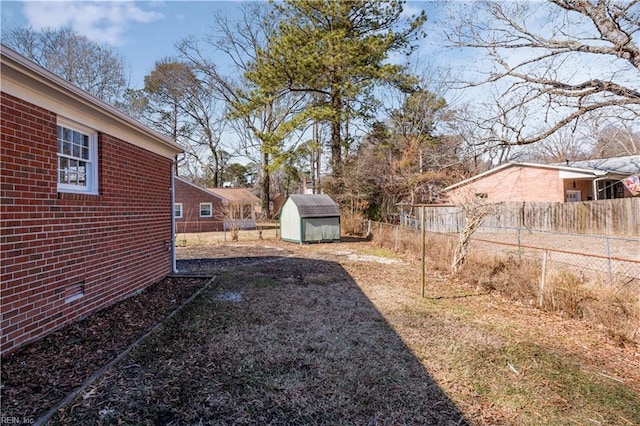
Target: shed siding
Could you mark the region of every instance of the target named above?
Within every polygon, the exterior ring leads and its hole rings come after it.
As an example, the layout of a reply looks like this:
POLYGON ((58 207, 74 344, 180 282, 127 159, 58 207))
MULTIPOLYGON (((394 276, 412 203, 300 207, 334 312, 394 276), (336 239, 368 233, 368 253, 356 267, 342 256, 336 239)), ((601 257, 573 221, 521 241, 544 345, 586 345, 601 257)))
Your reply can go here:
POLYGON ((99 195, 58 193, 56 179, 57 150, 56 145, 56 114, 10 95, 1 93, 1 187, 0 254, 1 330, 0 351, 7 353, 58 328, 128 296, 159 280, 171 272, 171 160, 103 133, 98 134, 99 195), (84 296, 69 302, 65 301, 67 288, 84 281, 84 296))
POLYGON ((296 205, 289 199, 286 200, 281 210, 280 220, 281 228, 281 237, 283 240, 295 242, 301 242, 302 235, 301 234, 301 227, 300 218, 296 205))

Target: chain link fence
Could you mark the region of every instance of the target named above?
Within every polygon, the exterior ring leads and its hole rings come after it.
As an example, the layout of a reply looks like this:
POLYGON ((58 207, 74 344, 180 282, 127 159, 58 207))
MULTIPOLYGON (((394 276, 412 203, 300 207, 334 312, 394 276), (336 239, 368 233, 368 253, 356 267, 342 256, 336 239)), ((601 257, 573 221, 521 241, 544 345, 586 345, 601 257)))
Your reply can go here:
MULTIPOLYGON (((572 317, 603 325, 614 338, 624 341, 640 342, 640 238, 587 235, 571 233, 546 232, 504 227, 493 229, 486 226, 471 236, 464 267, 457 274, 467 283, 478 285, 490 291, 495 290, 523 304, 551 311, 561 312, 572 317)), ((362 224, 362 233, 369 236, 376 245, 398 252, 403 252, 422 258, 422 234, 419 223, 396 225, 365 220, 362 224)), ((459 233, 427 231, 425 226, 424 263, 432 269, 450 271, 454 251, 460 237, 459 233)))
MULTIPOLYGON (((616 287, 633 288, 640 292, 640 238, 609 236, 602 236, 529 230, 527 229, 484 226, 472 236, 469 251, 469 256, 499 257, 513 259, 519 261, 526 259, 536 261, 540 266, 540 273, 548 274, 571 273, 580 278, 607 284, 616 287)), ((420 255, 420 222, 414 221, 399 225, 369 221, 364 221, 362 225, 363 234, 372 236, 379 244, 397 252, 408 252, 420 255)), ((426 231, 426 256, 446 268, 446 261, 453 257, 453 249, 459 237, 457 233, 453 233, 426 231)), ((540 276, 541 281, 546 277, 540 276)))

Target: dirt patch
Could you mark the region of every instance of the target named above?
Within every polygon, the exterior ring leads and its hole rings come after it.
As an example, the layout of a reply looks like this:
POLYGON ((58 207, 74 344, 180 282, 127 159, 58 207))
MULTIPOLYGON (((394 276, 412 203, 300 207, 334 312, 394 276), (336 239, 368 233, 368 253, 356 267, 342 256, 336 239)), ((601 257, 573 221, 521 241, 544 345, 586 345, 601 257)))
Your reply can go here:
MULTIPOLYGON (((216 282, 174 317, 57 414, 54 424, 430 424, 505 424, 510 425, 579 424, 640 424, 640 353, 635 345, 617 345, 604 331, 580 321, 514 303, 509 299, 429 271, 425 298, 420 297, 420 264, 412 257, 397 257, 363 241, 307 245, 270 242, 183 247, 178 250, 179 270, 217 275, 216 282), (378 260, 396 259, 391 265, 378 260)), ((91 351, 104 351, 111 343, 107 340, 66 356, 58 349, 45 359, 31 359, 29 352, 17 361, 35 364, 15 364, 14 370, 37 368, 50 378, 67 357, 72 363, 91 351)), ((73 347, 74 333, 53 335, 48 347, 73 347)), ((31 399, 30 412, 44 412, 53 403, 44 397, 31 399)), ((22 417, 27 413, 7 404, 8 413, 22 417)), ((22 382, 12 386, 14 394, 31 376, 23 371, 22 382)), ((106 323, 93 334, 108 334, 111 326, 106 323)), ((48 392, 66 393, 51 384, 48 392)), ((7 387, 3 391, 3 416, 5 409, 7 387)))
POLYGON ((30 345, 2 359, 2 369, 1 410, 3 418, 37 419, 98 370, 183 302, 205 283, 207 279, 187 278, 167 278, 147 288, 139 294, 98 312, 80 321, 67 326, 30 345))
MULTIPOLYGON (((59 413, 56 422, 82 424, 98 422, 133 424, 144 418, 148 424, 250 424, 273 425, 322 424, 465 424, 464 416, 442 391, 341 265, 333 261, 302 257, 266 255, 249 266, 241 259, 234 265, 229 264, 230 258, 212 259, 209 265, 217 270, 216 283, 199 297, 190 309, 149 339, 123 362, 124 367, 114 369, 92 388, 88 398, 78 397, 67 410, 59 413), (226 269, 221 269, 216 261, 222 262, 226 269)), ((203 263, 182 259, 179 266, 202 268, 203 263)))

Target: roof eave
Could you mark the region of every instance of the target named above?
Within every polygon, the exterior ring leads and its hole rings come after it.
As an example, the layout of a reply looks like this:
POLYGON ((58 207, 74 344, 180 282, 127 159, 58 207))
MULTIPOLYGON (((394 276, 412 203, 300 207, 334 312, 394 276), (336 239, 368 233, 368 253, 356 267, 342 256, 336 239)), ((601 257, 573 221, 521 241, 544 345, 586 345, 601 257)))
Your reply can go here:
POLYGON ((105 102, 84 91, 24 57, 13 50, 2 44, 0 46, 3 75, 6 71, 6 66, 24 75, 53 90, 63 97, 68 97, 81 104, 87 109, 107 116, 133 131, 150 139, 176 154, 184 151, 182 147, 169 138, 147 127, 105 102))
POLYGON ((510 162, 502 165, 469 178, 457 183, 444 188, 442 191, 446 192, 468 184, 479 179, 507 168, 516 166, 541 168, 580 173, 590 173, 594 175, 594 177, 599 177, 606 176, 611 173, 603 170, 565 166, 523 162, 510 162))

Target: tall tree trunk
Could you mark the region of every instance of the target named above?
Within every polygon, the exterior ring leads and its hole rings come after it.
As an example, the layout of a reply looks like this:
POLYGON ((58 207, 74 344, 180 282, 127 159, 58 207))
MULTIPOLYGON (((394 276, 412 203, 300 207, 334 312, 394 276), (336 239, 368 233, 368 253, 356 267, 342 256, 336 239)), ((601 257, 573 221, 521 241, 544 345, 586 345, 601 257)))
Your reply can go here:
POLYGON ((213 149, 214 170, 214 176, 213 174, 214 183, 215 187, 221 187, 219 168, 219 158, 218 153, 214 150, 213 149))
POLYGON ((263 151, 262 154, 262 180, 261 185, 262 193, 261 197, 262 207, 262 213, 267 219, 271 219, 272 216, 270 210, 270 189, 269 154, 263 151))
POLYGON ((342 159, 342 140, 341 136, 342 124, 341 120, 342 110, 342 99, 341 94, 337 93, 332 96, 332 106, 334 115, 331 122, 331 156, 332 154, 331 162, 333 175, 338 177, 341 173, 342 159))
POLYGON ((316 169, 315 171, 316 163, 316 158, 317 146, 319 142, 318 129, 318 123, 316 120, 313 124, 312 132, 312 140, 313 142, 310 148, 310 159, 309 157, 310 165, 310 170, 312 189, 312 191, 315 195, 316 191, 316 169))

